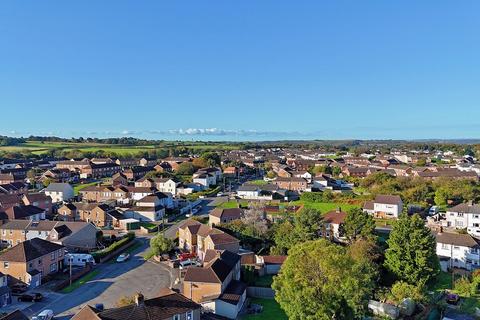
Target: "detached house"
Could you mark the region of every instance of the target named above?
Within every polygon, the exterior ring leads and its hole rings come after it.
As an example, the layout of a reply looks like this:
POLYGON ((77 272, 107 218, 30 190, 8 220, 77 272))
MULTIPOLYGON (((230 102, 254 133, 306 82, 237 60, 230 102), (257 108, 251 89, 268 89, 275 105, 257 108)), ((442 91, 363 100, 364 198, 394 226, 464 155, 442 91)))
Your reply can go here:
POLYGON ((240 256, 227 250, 222 251, 208 250, 206 254, 203 267, 192 267, 187 269, 183 282, 183 291, 186 297, 202 305, 202 308, 219 316, 231 319, 236 319, 246 299, 246 285, 240 281, 240 256))
POLYGON ((0 272, 6 274, 27 284, 32 288, 38 287, 42 283, 42 279, 49 274, 55 273, 63 269, 64 250, 64 246, 60 245, 44 240, 35 237, 34 239, 25 241, 11 248, 0 254, 0 272))
POLYGON ((475 269, 480 268, 480 246, 478 240, 467 234, 462 234, 441 232, 436 235, 436 253, 439 258, 441 267, 444 272, 451 268, 462 268, 470 271, 475 269))
POLYGON ((401 213, 403 209, 403 203, 400 196, 394 195, 377 195, 374 201, 366 201, 363 208, 364 212, 371 214, 375 217, 380 218, 398 218, 401 213))

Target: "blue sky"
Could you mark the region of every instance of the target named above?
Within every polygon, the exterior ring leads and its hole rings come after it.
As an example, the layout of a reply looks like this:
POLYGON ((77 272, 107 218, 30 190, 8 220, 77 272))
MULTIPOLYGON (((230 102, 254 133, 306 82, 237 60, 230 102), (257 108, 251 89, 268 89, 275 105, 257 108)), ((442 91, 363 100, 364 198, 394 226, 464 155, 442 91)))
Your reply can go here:
POLYGON ((480 1, 455 1, 280 1, 276 0, 210 1, 96 1, 26 1, 4 0, 0 5, 0 134, 11 135, 39 134, 65 136, 128 136, 174 139, 233 140, 380 138, 480 138, 480 1))

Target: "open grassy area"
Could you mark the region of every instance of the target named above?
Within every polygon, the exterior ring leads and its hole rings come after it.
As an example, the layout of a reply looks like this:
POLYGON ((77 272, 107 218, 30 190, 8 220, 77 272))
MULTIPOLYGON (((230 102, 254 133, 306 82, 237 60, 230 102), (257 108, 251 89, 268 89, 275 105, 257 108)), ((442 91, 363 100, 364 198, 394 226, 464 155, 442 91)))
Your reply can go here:
POLYGON ((65 151, 74 150, 79 150, 85 152, 95 152, 101 150, 108 152, 113 152, 120 155, 130 154, 134 155, 138 153, 155 150, 163 149, 171 147, 184 147, 192 149, 219 150, 231 150, 236 148, 236 146, 225 143, 219 143, 215 144, 198 142, 172 142, 171 146, 145 145, 138 146, 130 145, 107 144, 84 142, 86 143, 60 142, 51 142, 47 141, 43 142, 39 141, 27 141, 26 143, 14 146, 4 146, 0 147, 0 151, 13 152, 30 152, 37 155, 41 155, 46 153, 51 150, 61 150, 65 151))
POLYGON ((304 205, 304 207, 309 208, 313 208, 318 210, 323 213, 327 213, 328 212, 336 209, 339 208, 343 211, 358 207, 354 205, 346 203, 326 202, 305 202, 300 200, 292 203, 292 204, 297 205, 304 205))
POLYGON ((220 204, 218 207, 223 208, 236 208, 240 205, 242 207, 247 207, 248 205, 248 201, 244 200, 230 200, 220 204))
POLYGON ((95 181, 95 182, 86 183, 82 184, 77 184, 73 186, 75 196, 76 195, 78 195, 80 190, 84 189, 84 188, 98 184, 100 182, 95 181))
POLYGON ((264 181, 266 180, 258 179, 260 180, 256 180, 248 181, 248 184, 255 185, 260 185, 258 186, 265 185, 266 185, 270 182, 264 181))
POLYGON ((89 273, 72 283, 73 284, 61 290, 62 293, 69 293, 73 291, 81 286, 94 278, 99 272, 98 270, 93 270, 93 271, 89 273))
POLYGON ((258 314, 245 315, 240 319, 245 320, 257 319, 268 320, 286 320, 288 319, 286 315, 277 302, 273 299, 266 299, 252 298, 251 301, 252 303, 262 305, 263 307, 263 312, 258 314))

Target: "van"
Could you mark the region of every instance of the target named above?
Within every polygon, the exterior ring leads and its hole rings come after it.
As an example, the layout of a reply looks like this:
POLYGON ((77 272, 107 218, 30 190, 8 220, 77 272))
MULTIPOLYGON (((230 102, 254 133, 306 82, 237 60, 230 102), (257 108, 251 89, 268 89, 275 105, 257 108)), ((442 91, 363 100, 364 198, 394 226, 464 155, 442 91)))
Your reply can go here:
POLYGON ((36 316, 32 317, 32 320, 49 320, 53 319, 54 314, 52 310, 48 310, 48 309, 41 312, 36 316))
POLYGON ((186 261, 181 261, 179 264, 179 269, 181 270, 185 269, 189 267, 196 266, 200 265, 199 264, 197 261, 193 260, 184 260, 186 261))
POLYGON ((88 264, 93 265, 95 265, 95 261, 92 255, 90 254, 77 254, 69 253, 64 255, 64 266, 69 267, 70 267, 70 263, 73 266, 79 266, 84 267, 88 264))
POLYGON ((429 210, 429 215, 432 215, 430 216, 437 214, 439 211, 439 207, 437 206, 432 206, 429 210))

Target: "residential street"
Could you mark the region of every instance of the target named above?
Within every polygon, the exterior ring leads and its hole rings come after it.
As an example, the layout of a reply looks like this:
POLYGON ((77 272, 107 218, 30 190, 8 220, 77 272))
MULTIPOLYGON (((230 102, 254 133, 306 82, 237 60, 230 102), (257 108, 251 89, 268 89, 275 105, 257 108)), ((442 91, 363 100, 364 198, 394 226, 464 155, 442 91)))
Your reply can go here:
POLYGON ((56 319, 68 319, 85 304, 93 305, 97 303, 103 303, 106 308, 113 307, 120 297, 125 296, 131 296, 137 292, 141 292, 148 298, 156 296, 161 288, 170 287, 175 280, 171 278, 169 270, 162 265, 147 261, 144 261, 141 255, 148 249, 148 238, 138 238, 138 241, 142 241, 142 246, 133 252, 131 257, 126 263, 119 263, 111 262, 98 266, 99 274, 91 281, 68 294, 64 294, 51 292, 43 292, 46 298, 41 302, 37 303, 28 308, 23 311, 30 316, 34 315, 44 309, 52 309, 56 315, 56 319))
MULTIPOLYGON (((226 196, 222 196, 224 197, 211 197, 203 199, 203 200, 201 204, 202 207, 201 210, 194 216, 199 217, 204 217, 208 216, 209 212, 222 203, 228 201, 228 197, 226 196)), ((178 228, 183 221, 179 221, 171 226, 165 230, 164 234, 166 238, 174 239, 176 236, 178 229, 178 228)))

